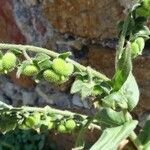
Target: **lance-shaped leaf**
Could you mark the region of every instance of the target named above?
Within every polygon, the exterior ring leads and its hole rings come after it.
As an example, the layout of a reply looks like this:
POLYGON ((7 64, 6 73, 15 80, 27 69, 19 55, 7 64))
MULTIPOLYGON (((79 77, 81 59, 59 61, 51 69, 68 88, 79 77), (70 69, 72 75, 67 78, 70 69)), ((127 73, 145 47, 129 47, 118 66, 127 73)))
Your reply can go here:
POLYGON ((143 128, 138 136, 138 139, 144 147, 145 149, 143 150, 149 150, 150 149, 150 116, 149 116, 144 126, 144 128, 143 128), (148 148, 149 146, 149 149, 148 148))
POLYGON ((130 71, 131 73, 132 67, 131 52, 130 46, 129 46, 125 49, 124 50, 123 54, 122 54, 120 59, 118 61, 116 65, 116 72, 113 79, 113 87, 114 91, 116 91, 120 90, 120 89, 124 83, 127 79, 129 75, 130 71))
POLYGON ((113 128, 109 128, 105 130, 104 131, 103 133, 97 142, 92 146, 90 150, 117 150, 117 148, 119 144, 122 140, 127 138, 135 128, 138 122, 133 120, 131 122, 127 122, 123 125, 113 128))

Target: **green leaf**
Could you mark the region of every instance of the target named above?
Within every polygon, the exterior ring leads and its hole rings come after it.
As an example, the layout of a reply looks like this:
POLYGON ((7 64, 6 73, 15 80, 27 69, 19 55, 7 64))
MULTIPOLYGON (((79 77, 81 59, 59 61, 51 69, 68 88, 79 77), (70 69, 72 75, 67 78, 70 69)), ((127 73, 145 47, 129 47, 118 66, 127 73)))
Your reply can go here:
POLYGON ((39 63, 38 62, 38 66, 41 70, 45 69, 47 69, 51 68, 52 64, 52 61, 48 60, 45 60, 43 61, 39 63))
POLYGON ((36 55, 34 60, 37 60, 35 61, 40 62, 50 59, 50 56, 44 53, 37 53, 37 55, 36 55))
POLYGON ((123 125, 113 128, 109 128, 105 130, 104 131, 103 133, 97 142, 92 146, 90 150, 117 150, 117 148, 119 144, 122 140, 127 138, 129 136, 136 126, 138 122, 136 121, 130 121, 132 122, 128 122, 123 125))
POLYGON ((137 32, 135 34, 135 38, 138 37, 142 37, 149 38, 150 33, 150 29, 146 26, 141 26, 136 29, 138 31, 134 31, 137 32))
POLYGON ((16 114, 0 114, 1 115, 0 120, 0 132, 5 133, 16 128, 17 121, 17 117, 16 114))
POLYGON ((88 121, 84 124, 86 125, 83 125, 79 133, 75 144, 75 148, 76 150, 83 149, 85 145, 85 139, 84 141, 85 135, 85 134, 89 126, 92 122, 94 118, 93 116, 92 118, 88 119, 88 121))
POLYGON ((129 75, 130 71, 131 73, 132 67, 131 54, 131 50, 130 48, 126 48, 123 53, 121 57, 118 61, 118 62, 115 75, 114 76, 112 83, 113 83, 113 87, 114 91, 118 91, 122 86, 127 79, 129 75))
POLYGON ((110 127, 114 127, 124 124, 126 121, 125 117, 122 111, 118 112, 113 110, 114 109, 108 108, 103 108, 103 110, 102 108, 98 114, 97 114, 96 118, 99 122, 101 127, 104 128, 110 127))
POLYGON ((112 89, 111 85, 109 83, 105 82, 100 82, 100 84, 99 84, 104 93, 109 94, 110 94, 110 93, 112 89))
POLYGON ((51 68, 52 62, 51 60, 50 62, 50 56, 44 53, 38 53, 35 58, 34 61, 42 71, 42 69, 47 69, 51 68))
POLYGON ((90 83, 84 83, 82 84, 81 95, 82 100, 83 99, 91 95, 94 87, 94 84, 90 83))
POLYGON ((37 82, 37 83, 41 80, 43 79, 43 72, 46 70, 40 70, 36 76, 35 78, 35 82, 37 82))
POLYGON ((70 52, 66 52, 61 54, 57 57, 64 59, 64 60, 73 54, 70 52))
POLYGON ((103 91, 100 85, 96 84, 93 88, 92 94, 93 96, 100 95, 104 92, 103 91))
POLYGON ((147 18, 145 17, 140 16, 136 18, 135 21, 135 25, 138 27, 142 27, 143 25, 147 20, 147 18))
POLYGON ((72 83, 71 92, 69 93, 73 94, 78 92, 81 91, 83 85, 83 81, 81 80, 75 80, 73 84, 72 83))
POLYGON ((131 72, 130 73, 127 79, 123 85, 120 90, 123 95, 125 95, 126 99, 127 99, 128 109, 131 110, 138 104, 139 98, 139 91, 137 83, 135 79, 135 78, 131 72))
POLYGON ((107 96, 102 99, 102 103, 103 101, 102 105, 108 107, 110 107, 114 109, 119 106, 120 107, 124 109, 127 109, 128 107, 126 96, 121 92, 119 90, 118 92, 114 92, 107 96))
POLYGON ((144 126, 144 127, 140 132, 138 136, 138 140, 140 141, 142 145, 146 147, 146 145, 149 145, 150 147, 150 116, 149 116, 144 126))
POLYGON ((143 150, 150 150, 150 142, 148 143, 144 146, 143 150))
POLYGON ((15 55, 19 55, 22 54, 22 51, 18 49, 10 49, 12 53, 13 52, 15 55))
POLYGON ((143 148, 143 150, 150 150, 150 140, 143 148))
POLYGON ((119 91, 111 93, 111 94, 107 96, 102 99, 103 103, 104 106, 111 107, 115 109, 118 106, 124 109, 128 109, 131 110, 138 104, 139 98, 139 91, 137 83, 132 73, 130 72, 128 77, 127 78, 127 79, 122 86, 119 91))

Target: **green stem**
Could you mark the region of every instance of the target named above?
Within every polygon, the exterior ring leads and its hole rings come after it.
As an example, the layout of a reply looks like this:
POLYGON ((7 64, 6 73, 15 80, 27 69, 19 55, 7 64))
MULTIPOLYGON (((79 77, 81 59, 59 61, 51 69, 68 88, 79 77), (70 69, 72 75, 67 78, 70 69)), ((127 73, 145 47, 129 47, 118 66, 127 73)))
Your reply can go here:
MULTIPOLYGON (((142 146, 140 142, 140 141, 137 140, 137 136, 135 132, 133 130, 129 137, 132 142, 137 149, 138 150, 142 150, 142 146)), ((131 120, 132 120, 132 116, 131 115, 127 110, 123 110, 124 115, 127 122, 131 120)))
POLYGON ((130 135, 129 137, 130 139, 137 149, 138 150, 142 150, 143 148, 142 143, 141 145, 140 141, 138 141, 136 133, 133 131, 130 135))
POLYGON ((82 117, 84 119, 88 118, 87 117, 86 115, 83 115, 76 113, 71 112, 67 110, 61 110, 57 109, 47 106, 43 108, 37 107, 22 106, 21 108, 23 111, 32 112, 37 112, 35 111, 41 112, 50 113, 61 114, 59 115, 74 117, 72 116, 78 115, 82 117))
MULTIPOLYGON (((85 119, 89 118, 85 115, 80 114, 78 113, 74 113, 70 111, 66 110, 61 110, 57 109, 47 106, 44 108, 32 107, 22 106, 24 107, 20 107, 25 111, 28 111, 32 112, 30 111, 36 112, 37 111, 49 113, 59 114, 63 116, 67 116, 72 117, 77 116, 77 115, 83 118, 84 119, 85 119)), ((89 127, 99 129, 97 130, 101 130, 100 126, 97 125, 93 123, 91 123, 89 127)))
MULTIPOLYGON (((78 116, 82 117, 83 119, 88 121, 88 116, 77 113, 72 112, 67 110, 61 110, 53 108, 49 106, 43 107, 45 108, 35 107, 23 106, 19 108, 12 107, 12 108, 7 107, 9 108, 0 109, 1 112, 21 112, 21 114, 24 114, 26 112, 39 112, 53 114, 59 114, 59 115, 71 117, 78 116)), ((92 123, 88 126, 91 128, 94 128, 98 130, 101 130, 101 127, 98 125, 94 123, 92 123)), ((93 120, 93 122, 96 122, 96 120, 93 120)))
MULTIPOLYGON (((40 52, 44 53, 51 56, 51 57, 55 58, 59 56, 59 54, 53 51, 49 50, 45 48, 42 48, 34 46, 29 45, 13 44, 6 44, 0 43, 0 49, 18 49, 22 51, 27 51, 40 52)), ((105 81, 110 81, 110 79, 103 74, 96 71, 97 70, 91 69, 91 73, 96 77, 103 79, 105 81)), ((78 63, 71 59, 67 58, 66 61, 73 64, 75 66, 83 71, 87 71, 87 67, 84 66, 78 63)))

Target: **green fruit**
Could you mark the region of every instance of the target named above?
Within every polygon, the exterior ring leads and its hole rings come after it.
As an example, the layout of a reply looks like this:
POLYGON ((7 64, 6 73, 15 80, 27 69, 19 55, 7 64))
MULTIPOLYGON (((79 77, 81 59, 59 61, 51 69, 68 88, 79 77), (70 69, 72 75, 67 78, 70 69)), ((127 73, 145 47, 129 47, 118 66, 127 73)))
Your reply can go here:
POLYGON ((139 37, 136 39, 135 40, 131 45, 132 54, 133 58, 136 57, 136 56, 141 54, 144 48, 145 44, 145 42, 143 38, 141 37, 139 37))
POLYGON ((0 60, 0 72, 4 71, 3 70, 2 60, 0 60))
POLYGON ((52 70, 48 69, 49 70, 45 70, 43 74, 44 79, 49 82, 59 82, 60 80, 60 76, 57 74, 52 70))
POLYGON ((143 6, 148 9, 150 9, 150 0, 144 0, 143 2, 143 6))
POLYGON ((64 71, 64 76, 69 76, 73 73, 74 69, 74 65, 70 63, 66 63, 66 66, 64 70, 65 72, 64 71))
POLYGON ((52 128, 54 124, 51 120, 53 119, 50 117, 44 116, 46 117, 43 121, 41 116, 40 124, 42 125, 49 126, 47 127, 52 128))
POLYGON ((25 124, 30 127, 34 126, 38 126, 40 123, 40 115, 41 117, 40 113, 36 112, 38 113, 35 113, 30 116, 29 115, 27 119, 26 117, 25 124))
POLYGON ((11 52, 7 52, 2 58, 2 64, 4 69, 8 71, 8 70, 12 70, 16 65, 17 60, 16 56, 12 53, 11 52))
POLYGON ((52 68, 56 71, 56 73, 60 74, 61 75, 68 76, 72 74, 74 70, 74 66, 70 63, 66 63, 65 60, 64 60, 60 58, 57 58, 53 60, 52 68))
POLYGON ((30 127, 31 127, 35 125, 36 123, 36 118, 34 116, 30 116, 26 119, 25 124, 30 127))
POLYGON ((57 127, 58 132, 62 133, 66 133, 66 127, 63 125, 62 124, 58 125, 58 129, 57 127))
POLYGON ((141 37, 139 37, 135 40, 139 47, 140 51, 141 53, 142 51, 143 50, 145 46, 145 42, 143 38, 141 37))
POLYGON ((140 16, 146 17, 150 16, 150 10, 146 8, 142 7, 138 7, 136 11, 136 13, 140 16))
POLYGON ((74 130, 76 127, 76 122, 72 119, 68 120, 65 122, 65 127, 69 130, 74 130))
POLYGON ((39 74, 38 73, 38 68, 36 66, 32 65, 27 65, 24 69, 22 73, 27 76, 31 76, 39 74))
POLYGON ((48 129, 53 129, 54 127, 54 122, 50 121, 48 124, 48 129))
POLYGON ((135 42, 134 41, 131 45, 131 50, 133 57, 137 56, 138 53, 139 55, 140 50, 139 45, 135 42))

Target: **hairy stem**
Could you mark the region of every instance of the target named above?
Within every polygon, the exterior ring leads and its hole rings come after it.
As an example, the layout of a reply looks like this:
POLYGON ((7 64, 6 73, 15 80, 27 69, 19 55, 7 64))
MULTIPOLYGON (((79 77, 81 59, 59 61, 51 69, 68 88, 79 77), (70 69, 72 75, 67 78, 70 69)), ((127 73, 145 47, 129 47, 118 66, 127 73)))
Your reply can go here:
POLYGON ((141 145, 140 141, 137 140, 137 136, 135 132, 133 131, 130 135, 129 137, 132 142, 137 149, 138 150, 142 150, 143 148, 142 143, 141 145))
MULTIPOLYGON (((19 108, 11 107, 9 109, 9 107, 2 109, 0 109, 0 112, 21 112, 21 114, 24 114, 26 112, 39 112, 53 114, 58 114, 64 116, 73 117, 78 116, 83 118, 81 119, 87 120, 87 122, 89 117, 88 116, 77 113, 72 112, 67 110, 61 110, 53 108, 49 106, 43 107, 45 108, 35 107, 23 106, 19 108)), ((101 130, 101 128, 98 124, 93 123, 98 121, 94 120, 92 121, 94 122, 89 125, 89 128, 94 128, 98 130, 101 130)))
MULTIPOLYGON (((84 119, 85 119, 89 118, 85 115, 83 115, 78 113, 74 113, 70 111, 66 110, 61 110, 57 109, 47 106, 45 108, 31 107, 24 106, 22 107, 24 111, 34 111, 32 112, 37 111, 49 113, 59 114, 65 116, 73 117, 78 115, 79 116, 83 118, 84 119)), ((99 129, 97 130, 101 130, 100 126, 99 126, 95 124, 91 123, 89 127, 99 129)))
MULTIPOLYGON (((42 48, 34 46, 29 45, 13 44, 6 44, 0 43, 0 49, 18 49, 22 51, 27 51, 40 52, 44 53, 54 58, 59 56, 59 54, 53 51, 49 50, 45 48, 42 48)), ((103 79, 105 81, 109 81, 110 79, 103 74, 96 71, 97 70, 91 69, 91 73, 96 77, 103 79)), ((73 64, 75 66, 83 71, 87 71, 87 67, 84 66, 78 63, 71 59, 67 58, 66 61, 73 64)))

